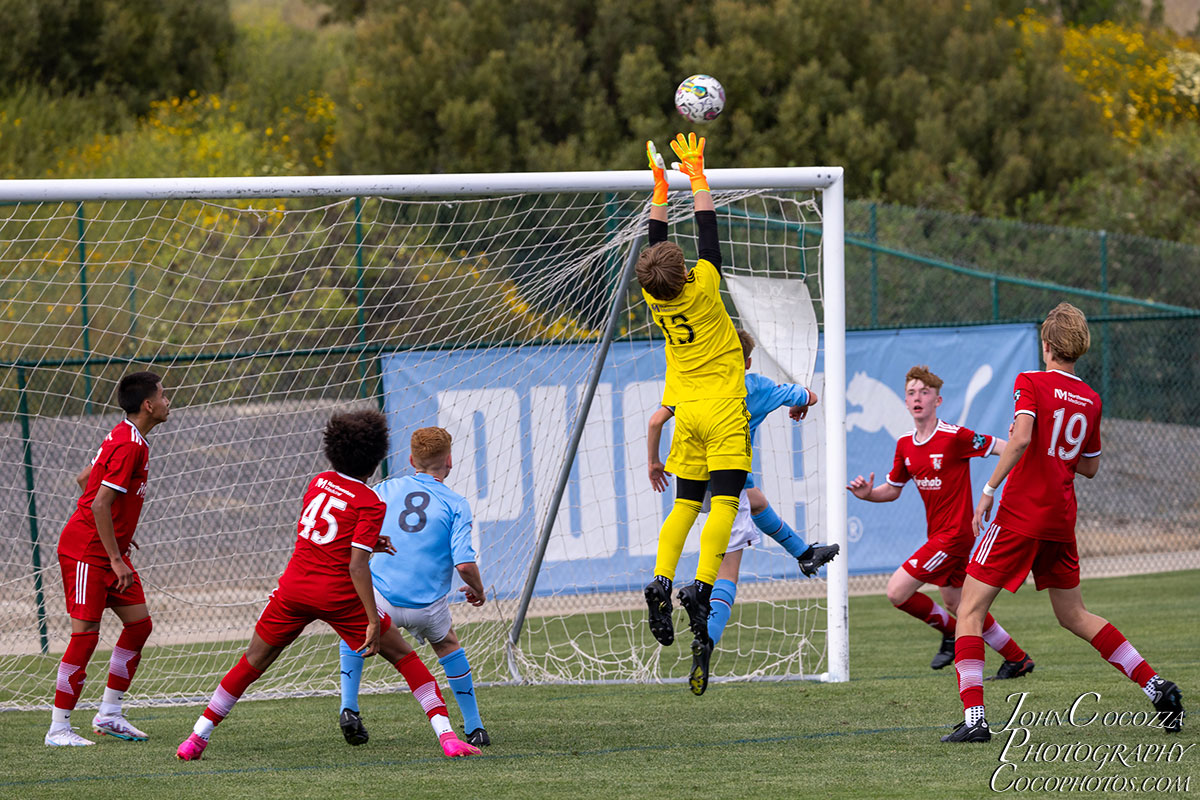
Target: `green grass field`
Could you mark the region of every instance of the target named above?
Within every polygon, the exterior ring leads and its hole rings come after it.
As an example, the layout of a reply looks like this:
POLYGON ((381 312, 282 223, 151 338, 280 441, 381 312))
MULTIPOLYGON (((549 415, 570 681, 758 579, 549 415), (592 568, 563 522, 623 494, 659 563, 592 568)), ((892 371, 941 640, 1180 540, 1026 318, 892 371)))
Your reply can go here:
MULTIPOLYGON (((1200 748, 1195 748, 1200 715, 1178 737, 1134 725, 1040 725, 1022 732, 999 732, 989 745, 942 745, 937 739, 962 716, 952 668, 933 673, 928 667, 938 636, 876 596, 851 599, 851 683, 836 685, 809 683, 716 684, 700 699, 681 686, 565 686, 481 688, 481 711, 494 742, 481 758, 451 761, 442 757, 430 729, 408 693, 364 697, 363 709, 372 738, 363 748, 347 747, 336 725, 336 697, 242 703, 216 733, 201 763, 176 762, 173 749, 189 730, 200 708, 129 708, 129 718, 152 736, 149 743, 135 744, 104 738, 92 749, 48 749, 41 742, 49 719, 46 712, 0 713, 0 798, 218 798, 403 796, 460 799, 694 796, 744 798, 980 797, 993 793, 989 786, 1007 744, 1010 762, 995 780, 1006 795, 1038 796, 1017 779, 1093 779, 1071 791, 1052 793, 1103 796, 1104 786, 1122 793, 1200 793, 1200 748), (1086 760, 1119 752, 1126 763, 1086 760), (1065 760, 1058 745, 1080 744, 1065 760)), ((1012 714, 1011 692, 1025 692, 1024 711, 1063 712, 1084 692, 1079 718, 1151 708, 1142 693, 1083 642, 1055 626, 1047 597, 1027 587, 1017 596, 1003 595, 994 610, 998 619, 1037 660, 1035 673, 1014 682, 984 684, 994 728, 1012 714)), ((1200 638, 1196 631, 1200 572, 1086 581, 1083 595, 1093 611, 1109 618, 1158 670, 1185 689, 1185 705, 1200 703, 1200 638)), ((80 711, 76 722, 86 729, 92 712, 80 711)), ((1000 663, 989 650, 988 672, 1000 663)))

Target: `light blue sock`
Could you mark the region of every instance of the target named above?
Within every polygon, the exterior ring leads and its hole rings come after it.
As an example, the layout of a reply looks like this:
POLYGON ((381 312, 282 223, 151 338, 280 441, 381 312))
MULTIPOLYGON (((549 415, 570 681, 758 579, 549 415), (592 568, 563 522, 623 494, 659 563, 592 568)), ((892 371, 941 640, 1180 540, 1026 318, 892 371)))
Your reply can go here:
POLYGON ((708 620, 708 632, 710 637, 715 645, 720 639, 731 615, 732 607, 735 601, 737 590, 737 584, 726 579, 717 579, 714 584, 711 596, 711 611, 708 620))
POLYGON ((341 708, 347 708, 359 712, 358 698, 364 661, 364 657, 356 652, 345 642, 341 640, 339 649, 340 653, 341 687, 341 708))
POLYGON ((483 727, 477 704, 469 661, 463 649, 459 648, 448 655, 439 659, 439 663, 444 669, 448 684, 463 715, 465 732, 469 733, 483 727))
POLYGON ((782 519, 769 504, 766 509, 758 514, 752 516, 752 520, 759 529, 777 542, 793 557, 801 557, 807 550, 807 543, 782 519))

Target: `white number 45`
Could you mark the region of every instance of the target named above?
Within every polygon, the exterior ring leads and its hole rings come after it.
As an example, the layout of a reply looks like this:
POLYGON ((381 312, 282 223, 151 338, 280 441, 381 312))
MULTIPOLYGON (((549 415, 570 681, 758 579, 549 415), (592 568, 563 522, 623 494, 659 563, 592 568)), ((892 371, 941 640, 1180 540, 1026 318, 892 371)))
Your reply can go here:
POLYGON ((344 510, 347 506, 346 502, 335 497, 327 497, 327 493, 320 493, 311 500, 305 507, 299 520, 300 524, 298 535, 302 538, 310 539, 313 544, 322 545, 330 542, 336 537, 338 529, 336 519, 330 514, 331 510, 344 510), (323 519, 325 532, 313 534, 315 529, 323 519))

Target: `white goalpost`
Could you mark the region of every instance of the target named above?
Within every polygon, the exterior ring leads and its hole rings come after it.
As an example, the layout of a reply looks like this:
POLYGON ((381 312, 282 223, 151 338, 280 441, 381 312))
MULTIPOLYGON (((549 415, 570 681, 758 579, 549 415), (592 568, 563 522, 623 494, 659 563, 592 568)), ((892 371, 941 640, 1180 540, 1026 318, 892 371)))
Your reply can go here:
MULTIPOLYGON (((469 499, 475 518, 473 537, 490 600, 482 609, 454 603, 455 622, 479 683, 684 681, 687 647, 660 648, 647 631, 640 587, 650 578, 657 533, 674 491, 656 495, 646 479, 646 422, 662 398, 663 343, 643 306, 632 268, 645 238, 650 175, 641 171, 449 175, 0 181, 0 466, 0 517, 9 533, 1 542, 0 709, 49 707, 54 669, 69 634, 55 544, 78 496, 73 478, 120 416, 113 400, 116 381, 129 370, 150 369, 162 375, 173 405, 171 419, 152 433, 149 489, 133 554, 156 627, 130 693, 135 703, 202 702, 239 653, 293 547, 304 481, 324 467, 319 434, 333 409, 375 406, 386 412, 393 437, 379 479, 407 470, 408 437, 418 426, 441 425, 454 436, 454 468, 446 483, 469 499)), ((771 503, 804 539, 842 545, 823 578, 804 579, 784 550, 769 539, 744 554, 737 603, 713 661, 714 680, 849 680, 846 531, 844 218, 842 168, 710 169, 724 258, 723 287, 735 322, 757 338, 753 369, 777 381, 810 384, 821 400, 801 425, 777 411, 759 429, 754 473, 771 503)), ((337 651, 329 629, 312 625, 255 687, 256 697, 333 693, 337 686, 337 651)), ((671 173, 670 236, 695 260, 695 237, 687 178, 671 173)), ((393 677, 367 665, 363 690, 385 690, 393 677)), ((680 577, 694 569, 699 523, 685 548, 680 577)), ((119 626, 106 618, 100 649, 112 648, 119 626)), ((97 699, 102 678, 92 677, 82 705, 97 699)))

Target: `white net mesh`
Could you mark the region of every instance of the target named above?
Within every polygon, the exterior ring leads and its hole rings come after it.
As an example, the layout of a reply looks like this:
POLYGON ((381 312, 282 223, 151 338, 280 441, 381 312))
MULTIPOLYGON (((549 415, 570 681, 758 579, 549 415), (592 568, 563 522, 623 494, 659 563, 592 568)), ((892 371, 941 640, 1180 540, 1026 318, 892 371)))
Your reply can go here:
MULTIPOLYGON (((455 468, 447 482, 470 500, 475 516, 475 542, 491 601, 481 609, 454 604, 455 623, 479 681, 543 681, 662 680, 684 675, 683 648, 660 649, 646 631, 639 587, 649 579, 664 502, 646 480, 645 424, 661 397, 663 358, 633 282, 622 298, 613 296, 630 254, 645 229, 644 192, 424 200, 157 201, 24 204, 0 207, 0 363, 3 367, 0 514, 7 534, 0 542, 0 708, 48 707, 56 664, 70 634, 54 545, 79 495, 73 479, 114 424, 114 384, 127 371, 149 368, 162 375, 174 408, 170 420, 150 434, 151 480, 133 555, 156 626, 130 694, 138 702, 192 702, 205 698, 239 654, 293 546, 301 495, 309 477, 324 468, 319 435, 331 411, 361 403, 387 411, 393 442, 383 473, 407 469, 407 441, 412 429, 435 423, 453 431, 455 468), (619 305, 616 330, 518 644, 506 649, 517 605, 613 302, 619 305)), ((820 304, 819 216, 813 196, 731 192, 716 194, 727 275, 749 279, 732 306, 763 339, 756 357, 775 379, 810 380, 812 351, 805 314, 787 315, 797 300, 766 302, 770 295, 802 284, 820 304)), ((713 664, 718 679, 810 675, 824 669, 824 580, 801 581, 794 560, 766 539, 744 559, 738 602, 713 664)), ((818 468, 820 414, 797 427, 780 411, 758 433, 761 486, 784 518, 809 540, 820 539, 818 468)), ((336 691, 337 652, 329 629, 317 622, 252 689, 255 696, 336 691)), ((690 204, 676 202, 671 233, 695 259, 690 204)), ((83 704, 99 699, 105 661, 94 656, 83 704)), ((395 685, 392 670, 368 666, 364 689, 395 685)), ((101 650, 112 647, 120 624, 108 614, 101 630, 101 650)), ((693 570, 698 524, 679 574, 693 570)))

